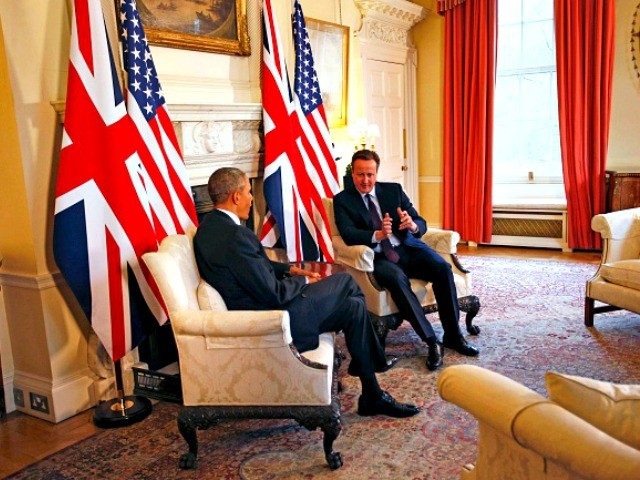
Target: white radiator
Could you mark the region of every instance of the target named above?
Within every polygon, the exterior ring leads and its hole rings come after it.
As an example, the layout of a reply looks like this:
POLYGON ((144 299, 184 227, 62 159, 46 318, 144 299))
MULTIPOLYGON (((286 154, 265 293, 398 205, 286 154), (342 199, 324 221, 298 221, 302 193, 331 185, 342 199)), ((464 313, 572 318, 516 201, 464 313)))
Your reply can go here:
POLYGON ((566 207, 560 208, 538 208, 507 207, 503 208, 494 208, 493 215, 493 234, 490 244, 495 245, 522 246, 552 248, 558 248, 564 251, 570 251, 567 241, 567 218, 566 207))

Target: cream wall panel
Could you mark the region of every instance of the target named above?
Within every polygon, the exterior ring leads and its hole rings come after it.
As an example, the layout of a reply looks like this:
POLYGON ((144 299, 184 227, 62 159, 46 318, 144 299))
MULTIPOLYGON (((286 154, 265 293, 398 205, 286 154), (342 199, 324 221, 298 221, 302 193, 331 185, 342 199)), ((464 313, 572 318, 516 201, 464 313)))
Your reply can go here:
POLYGON ((636 78, 632 68, 630 46, 630 37, 632 16, 635 9, 638 4, 638 0, 616 0, 616 19, 615 50, 611 121, 607 169, 640 171, 640 126, 640 79, 636 78))
POLYGON ((429 226, 440 228, 442 225, 442 185, 438 183, 425 182, 421 181, 419 186, 421 205, 421 214, 427 221, 429 226))

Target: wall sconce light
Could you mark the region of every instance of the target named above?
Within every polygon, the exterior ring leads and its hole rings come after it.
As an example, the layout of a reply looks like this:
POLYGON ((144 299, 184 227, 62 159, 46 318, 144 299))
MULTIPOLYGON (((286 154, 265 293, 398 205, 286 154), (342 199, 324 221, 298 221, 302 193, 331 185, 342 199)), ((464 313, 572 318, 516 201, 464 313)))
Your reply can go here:
POLYGON ((358 119, 355 123, 351 124, 348 128, 349 135, 355 143, 355 150, 367 149, 375 150, 375 144, 380 136, 380 129, 378 125, 374 123, 369 124, 365 119, 358 119))

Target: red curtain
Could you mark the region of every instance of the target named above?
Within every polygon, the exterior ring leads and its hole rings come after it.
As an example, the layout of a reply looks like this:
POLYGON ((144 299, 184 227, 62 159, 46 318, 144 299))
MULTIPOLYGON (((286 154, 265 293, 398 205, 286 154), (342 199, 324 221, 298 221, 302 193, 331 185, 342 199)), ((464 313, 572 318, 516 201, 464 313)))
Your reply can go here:
POLYGON ((555 21, 558 100, 561 150, 569 222, 568 243, 571 248, 591 249, 600 247, 600 237, 590 229, 591 217, 604 211, 605 200, 604 181, 609 131, 614 50, 615 0, 555 0, 555 21))
POLYGON ((445 12, 445 80, 444 119, 444 228, 457 230, 464 240, 476 242, 489 242, 491 238, 492 216, 492 164, 493 110, 497 46, 497 0, 469 0, 445 12))
POLYGON ((438 0, 437 3, 437 8, 438 14, 443 15, 444 15, 444 12, 457 6, 463 3, 466 0, 438 0))

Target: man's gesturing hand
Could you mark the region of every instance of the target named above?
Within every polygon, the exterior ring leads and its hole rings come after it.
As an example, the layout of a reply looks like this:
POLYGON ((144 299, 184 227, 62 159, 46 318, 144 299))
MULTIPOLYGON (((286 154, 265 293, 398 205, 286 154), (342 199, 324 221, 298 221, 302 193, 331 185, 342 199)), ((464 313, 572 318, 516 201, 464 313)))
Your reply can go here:
POLYGON ((411 233, 415 233, 418 229, 417 225, 413 222, 412 218, 406 211, 402 210, 398 206, 397 211, 400 219, 400 223, 399 228, 401 230, 408 229, 411 233))
POLYGON ((382 226, 381 230, 377 230, 375 233, 375 237, 377 241, 380 241, 391 236, 392 234, 392 218, 386 212, 382 220, 382 226))

